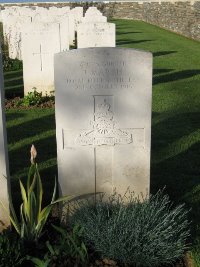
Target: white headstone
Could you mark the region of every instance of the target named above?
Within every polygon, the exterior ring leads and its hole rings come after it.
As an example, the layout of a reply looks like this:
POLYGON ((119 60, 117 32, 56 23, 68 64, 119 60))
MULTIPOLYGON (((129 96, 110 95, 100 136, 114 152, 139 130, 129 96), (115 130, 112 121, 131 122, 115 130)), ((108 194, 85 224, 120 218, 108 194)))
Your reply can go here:
POLYGON ((77 30, 78 23, 79 25, 82 21, 83 17, 83 7, 76 7, 74 8, 70 11, 70 12, 74 14, 75 29, 76 32, 77 30))
POLYGON ((54 62, 53 64, 54 54, 68 49, 68 43, 65 44, 64 40, 61 35, 60 31, 62 28, 59 23, 32 23, 27 26, 27 31, 24 29, 22 37, 22 48, 23 66, 24 88, 24 93, 26 94, 36 88, 38 92, 49 93, 54 90, 54 62))
POLYGON ((107 17, 103 16, 86 16, 88 17, 83 17, 81 20, 82 23, 91 23, 89 22, 93 23, 102 22, 107 22, 107 17))
POLYGON ((95 15, 100 16, 103 14, 96 8, 98 7, 89 7, 85 13, 85 16, 90 16, 93 15, 91 16, 95 15))
MULTIPOLYGON (((3 72, 2 59, 1 50, 0 53, 0 200, 9 212, 9 204, 8 191, 10 190, 10 186, 8 160, 7 141, 6 130, 5 119, 4 102, 4 98, 3 77, 3 72)), ((9 219, 5 212, 0 203, 0 230, 7 227, 10 223, 9 219)))
POLYGON ((89 7, 81 21, 84 23, 92 22, 96 23, 97 22, 107 22, 107 17, 103 16, 101 12, 95 7, 89 7))
POLYGON ((116 45, 116 34, 115 25, 114 23, 110 23, 104 22, 106 23, 82 23, 78 25, 77 34, 77 46, 78 48, 97 47, 115 47, 116 45))
POLYGON ((74 45, 75 37, 75 18, 74 14, 70 12, 68 15, 69 19, 69 41, 70 45, 74 45))
POLYGON ((56 106, 56 132, 57 144, 58 176, 61 195, 68 195, 85 194, 97 192, 103 192, 112 193, 115 187, 118 193, 124 194, 128 187, 137 194, 149 192, 150 174, 151 106, 152 84, 152 53, 131 49, 109 48, 89 48, 73 50, 65 53, 60 53, 55 56, 55 84, 56 106))
POLYGON ((63 8, 59 8, 53 7, 49 9, 43 8, 39 7, 41 8, 37 8, 32 18, 32 21, 38 23, 36 22, 45 23, 56 22, 60 23, 62 21, 63 32, 64 30, 66 33, 64 37, 62 34, 62 38, 67 38, 69 43, 69 45, 73 45, 75 40, 75 23, 74 14, 71 13, 69 9, 69 7, 63 8), (64 25, 63 21, 66 21, 66 24, 64 25), (65 29, 66 27, 67 29, 67 30, 65 29))
POLYGON ((13 59, 17 59, 22 60, 22 30, 24 25, 31 22, 31 17, 29 16, 20 16, 20 18, 14 17, 13 23, 10 28, 9 41, 8 40, 9 57, 13 59))

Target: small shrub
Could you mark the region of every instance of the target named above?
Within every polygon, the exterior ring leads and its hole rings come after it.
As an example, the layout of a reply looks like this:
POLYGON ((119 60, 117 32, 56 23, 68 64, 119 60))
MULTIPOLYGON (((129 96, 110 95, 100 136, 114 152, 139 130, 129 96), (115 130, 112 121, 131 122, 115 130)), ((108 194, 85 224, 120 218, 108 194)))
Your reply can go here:
POLYGON ((42 103, 43 101, 43 99, 42 92, 38 93, 36 88, 33 88, 34 91, 32 92, 27 92, 29 93, 25 96, 24 97, 22 101, 23 105, 25 106, 29 106, 38 105, 42 103))
POLYGON ((19 106, 22 105, 27 107, 30 106, 37 106, 42 104, 48 101, 53 100, 54 100, 54 91, 50 92, 50 95, 47 95, 47 93, 44 97, 42 94, 42 92, 37 92, 37 90, 34 86, 33 91, 34 92, 28 92, 28 94, 23 98, 19 100, 18 101, 17 105, 19 106))
POLYGON ((79 204, 79 208, 76 208, 71 219, 73 224, 75 222, 83 226, 84 230, 84 235, 86 242, 93 246, 94 250, 100 254, 100 256, 116 260, 122 263, 131 264, 135 266, 143 266, 147 267, 158 266, 164 264, 171 264, 181 257, 187 247, 186 242, 189 235, 187 215, 188 211, 184 209, 183 205, 173 208, 168 196, 163 195, 160 191, 156 195, 152 195, 149 199, 145 198, 142 202, 131 193, 124 203, 126 195, 123 199, 115 193, 105 202, 103 197, 98 200, 95 205, 88 201, 83 204, 79 204))
POLYGON ((21 248, 20 243, 16 236, 12 233, 10 231, 6 230, 0 234, 0 267, 7 267, 20 266, 24 259, 21 253, 21 248))

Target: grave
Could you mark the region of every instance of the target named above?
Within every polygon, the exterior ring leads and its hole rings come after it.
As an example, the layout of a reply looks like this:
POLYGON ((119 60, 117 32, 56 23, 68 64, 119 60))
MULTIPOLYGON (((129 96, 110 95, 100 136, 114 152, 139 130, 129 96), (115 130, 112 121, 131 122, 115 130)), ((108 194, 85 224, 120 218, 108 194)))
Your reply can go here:
POLYGON ((77 32, 77 28, 80 23, 81 23, 83 16, 83 7, 77 7, 73 8, 70 12, 73 14, 74 14, 75 32, 76 30, 77 32))
POLYGON ((95 7, 89 7, 81 21, 84 23, 94 22, 92 23, 101 22, 107 22, 107 17, 102 15, 102 13, 95 7))
POLYGON ((78 25, 77 34, 77 46, 78 48, 99 47, 115 47, 116 45, 116 34, 115 25, 114 23, 110 23, 104 22, 106 23, 82 23, 78 25))
POLYGON ((24 82, 24 93, 26 94, 36 88, 38 92, 43 92, 43 94, 49 93, 54 91, 54 64, 53 62, 54 54, 65 50, 69 49, 69 43, 65 45, 60 32, 61 28, 59 23, 32 23, 29 25, 27 25, 27 29, 23 29, 22 42, 23 72, 24 82))
POLYGON ((61 195, 71 195, 103 192, 112 193, 115 188, 119 194, 124 194, 128 187, 137 194, 143 193, 145 195, 149 193, 150 175, 151 106, 152 86, 152 53, 132 49, 114 48, 84 48, 61 53, 55 55, 55 85, 56 107, 56 128, 58 171, 59 186, 61 195))
POLYGON ((96 8, 98 7, 90 7, 86 10, 85 15, 86 16, 94 16, 95 15, 100 16, 103 14, 96 8))
MULTIPOLYGON (((7 144, 6 127, 5 122, 4 99, 3 78, 3 74, 2 57, 1 50, 0 52, 0 171, 1 169, 0 176, 0 200, 7 209, 8 211, 9 209, 8 189, 9 190, 10 190, 9 183, 10 183, 9 178, 8 155, 7 144)), ((5 228, 10 224, 9 219, 2 207, 0 204, 0 231, 5 228)))
POLYGON ((27 25, 26 24, 31 22, 31 17, 29 16, 20 16, 20 18, 14 17, 14 22, 11 26, 10 28, 10 32, 8 44, 9 53, 9 57, 13 59, 17 59, 22 60, 22 38, 22 33, 23 25, 27 25))

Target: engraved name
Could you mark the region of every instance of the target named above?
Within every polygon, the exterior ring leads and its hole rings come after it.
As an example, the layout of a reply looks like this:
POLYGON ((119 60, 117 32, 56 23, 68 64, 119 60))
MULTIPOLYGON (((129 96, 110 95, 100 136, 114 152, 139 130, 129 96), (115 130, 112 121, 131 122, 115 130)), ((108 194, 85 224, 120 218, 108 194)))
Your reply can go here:
POLYGON ((79 90, 83 91, 87 90, 110 89, 132 89, 134 81, 133 77, 126 75, 128 76, 123 76, 124 70, 125 65, 126 67, 126 63, 123 61, 107 61, 101 64, 95 62, 91 62, 83 61, 80 64, 80 68, 82 71, 82 78, 77 78, 72 76, 70 77, 66 77, 66 83, 73 86, 74 90, 79 90))

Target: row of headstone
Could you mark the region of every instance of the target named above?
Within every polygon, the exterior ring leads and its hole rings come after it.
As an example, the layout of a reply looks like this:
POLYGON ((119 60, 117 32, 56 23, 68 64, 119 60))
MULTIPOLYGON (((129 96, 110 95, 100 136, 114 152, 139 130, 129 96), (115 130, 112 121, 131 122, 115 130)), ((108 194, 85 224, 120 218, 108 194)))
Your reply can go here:
POLYGON ((73 44, 75 37, 75 21, 80 21, 82 16, 81 17, 80 8, 78 8, 78 12, 71 12, 70 11, 69 7, 61 8, 52 8, 48 9, 39 7, 35 9, 20 7, 13 8, 9 8, 2 11, 4 37, 8 44, 10 58, 16 59, 14 58, 22 59, 22 36, 27 24, 42 23, 60 23, 64 20, 66 21, 66 25, 67 29, 65 35, 68 35, 69 43, 73 44), (76 20, 74 18, 74 13, 76 14, 76 20))
POLYGON ((77 31, 77 48, 96 47, 115 47, 115 24, 111 23, 107 23, 107 18, 95 7, 90 7, 86 12, 83 18, 83 7, 77 7, 71 10, 69 7, 58 8, 54 7, 48 9, 39 7, 31 8, 15 6, 4 10, 2 14, 3 18, 4 31, 4 35, 9 47, 9 56, 14 59, 14 58, 23 59, 24 93, 26 94, 35 88, 45 94, 54 91, 54 74, 53 57, 55 53, 69 50, 69 46, 73 44, 75 40, 75 31, 77 31))

